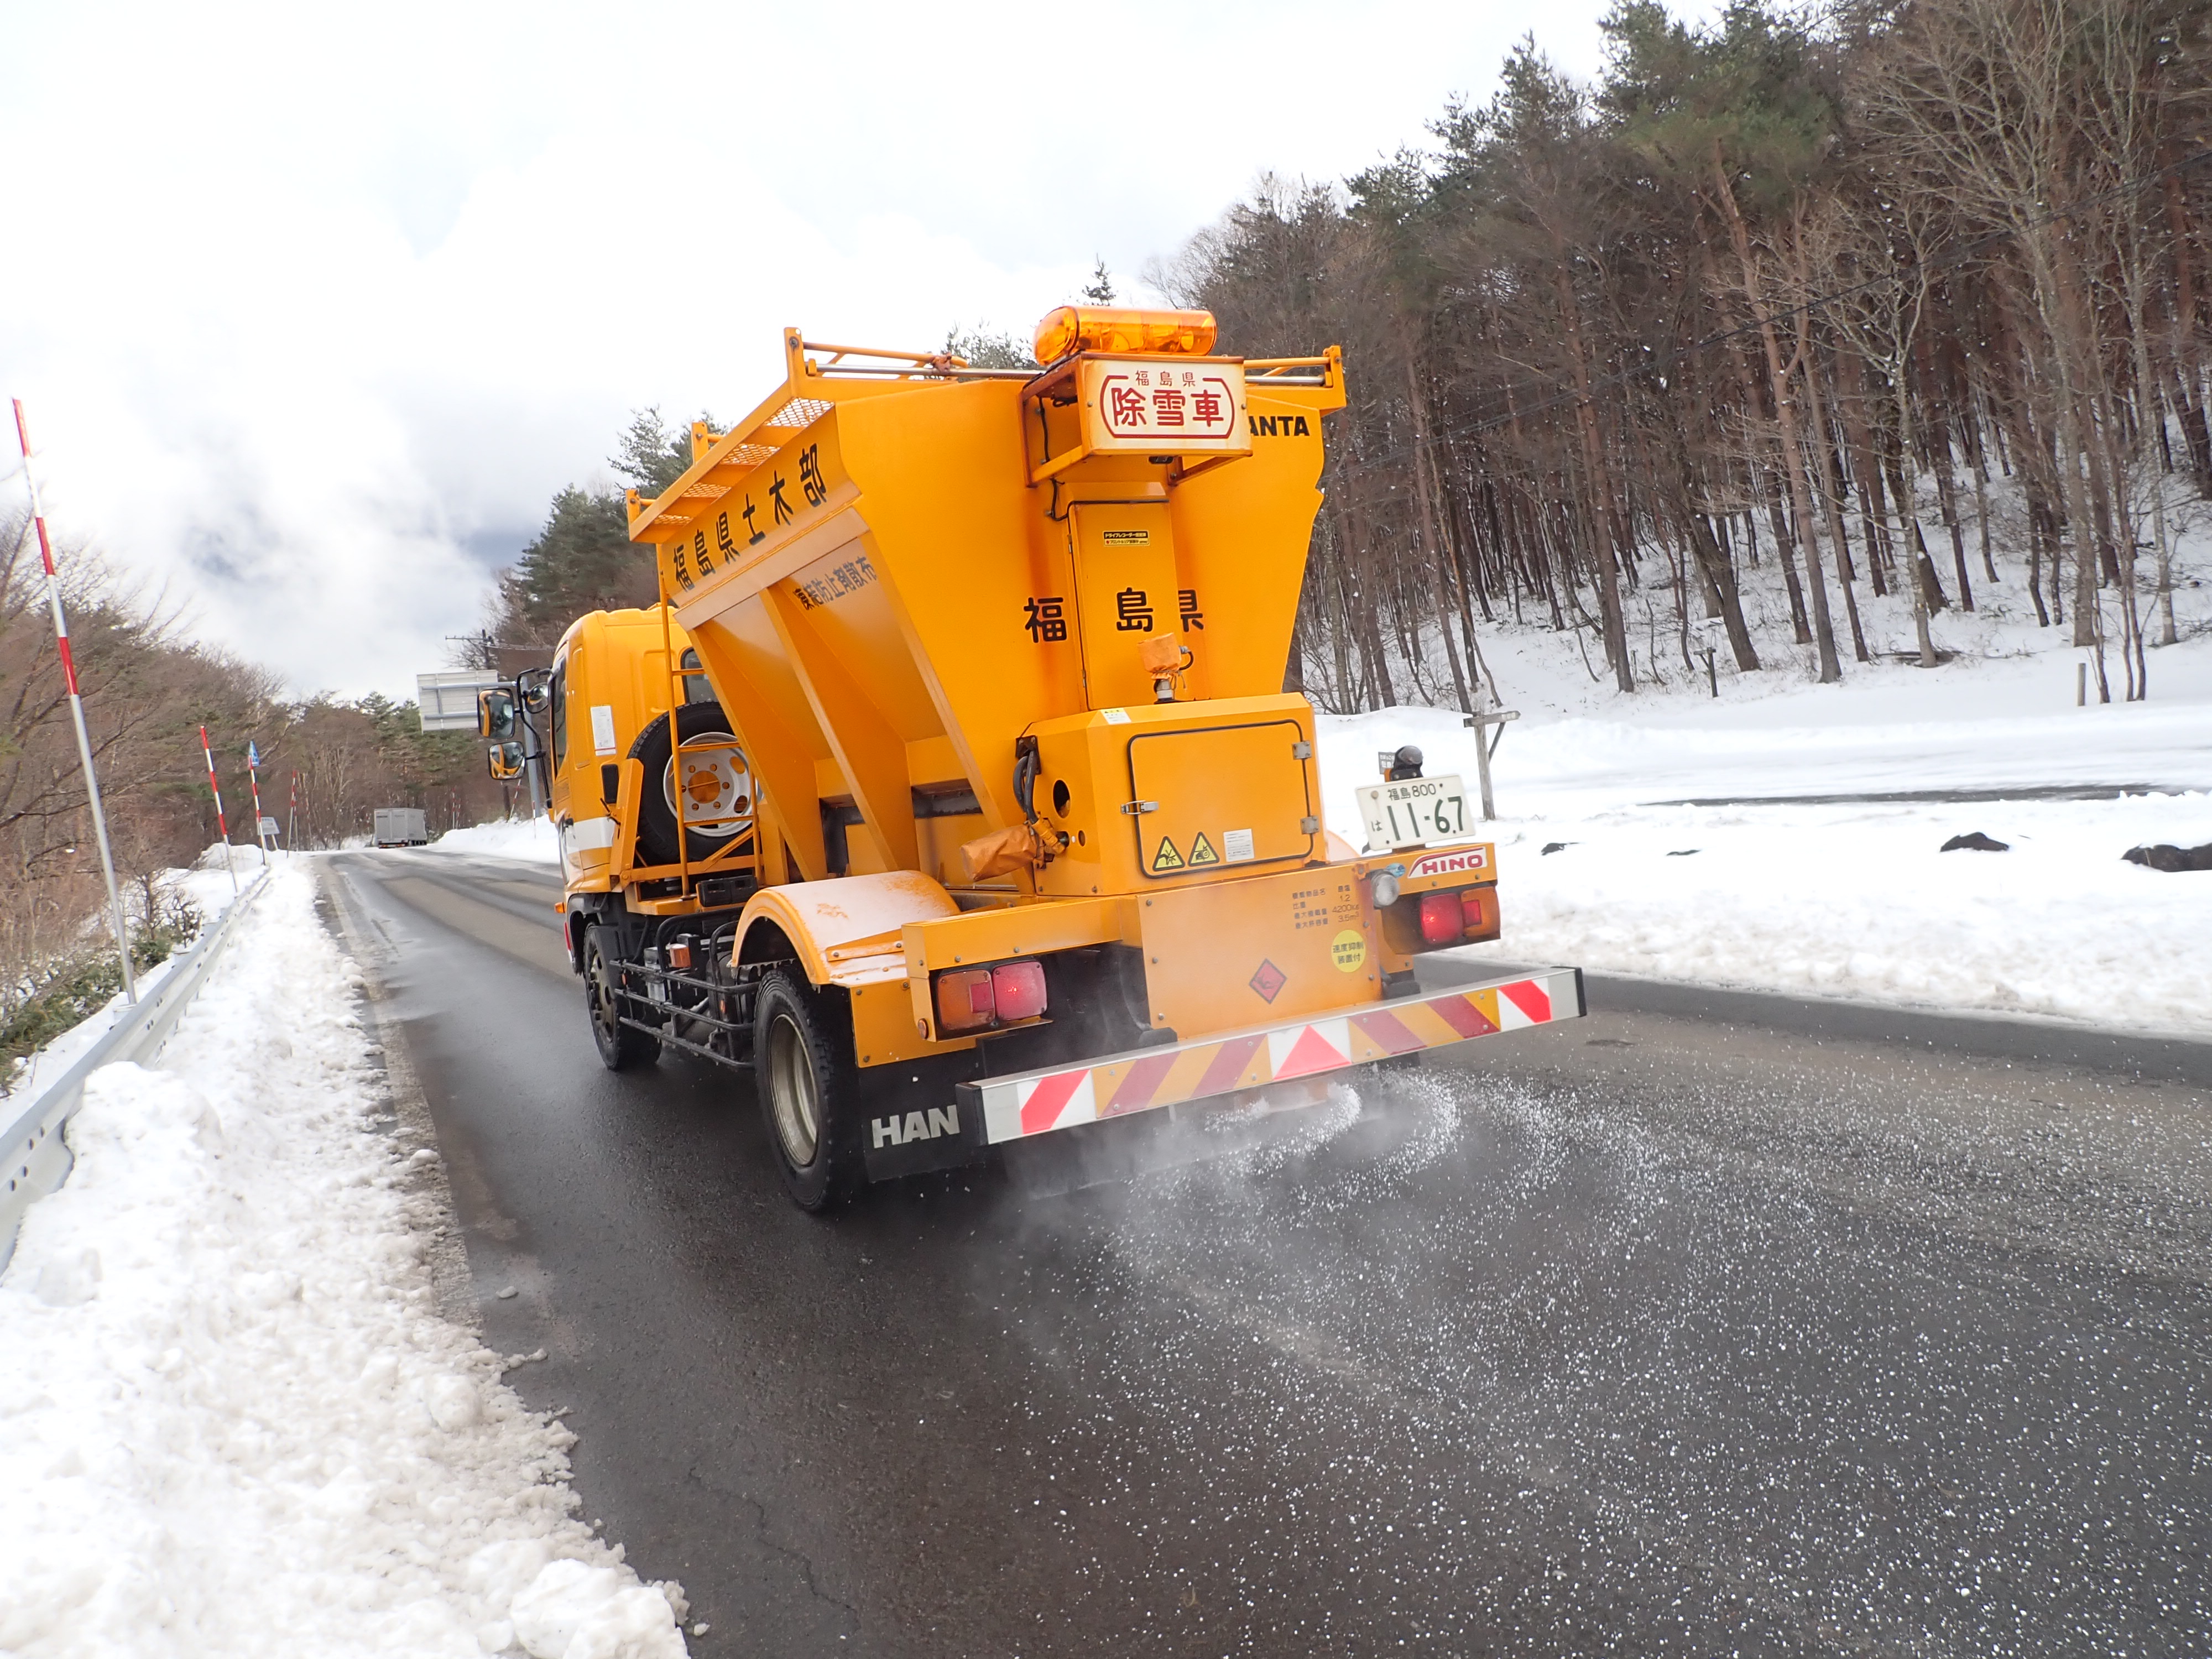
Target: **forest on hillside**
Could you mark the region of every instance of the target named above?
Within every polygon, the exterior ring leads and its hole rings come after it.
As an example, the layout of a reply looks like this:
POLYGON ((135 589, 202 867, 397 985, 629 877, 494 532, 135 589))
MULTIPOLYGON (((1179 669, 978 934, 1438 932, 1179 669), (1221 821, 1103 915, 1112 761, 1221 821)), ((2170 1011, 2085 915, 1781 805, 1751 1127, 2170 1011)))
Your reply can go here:
MULTIPOLYGON (((1805 658, 1823 682, 1888 647, 1934 665, 1933 613, 1974 609, 1993 583, 2089 656, 2102 699, 2148 695, 2148 646, 2172 641, 2177 508, 2212 494, 2205 379, 2212 0, 1844 0, 1814 8, 1737 0, 1706 26, 1685 24, 1657 0, 1620 0, 1603 21, 1606 66, 1590 85, 1559 72, 1533 39, 1508 57, 1493 96, 1438 111, 1429 144, 1337 182, 1269 179, 1147 276, 1176 301, 1215 313, 1225 352, 1266 356, 1344 346, 1352 404, 1332 422, 1323 507, 1311 549, 1290 678, 1338 711, 1414 701, 1473 706, 1486 688, 1481 630, 1503 618, 1574 635, 1586 662, 1625 693, 1690 672, 1708 648, 1748 674, 1805 658), (1869 620, 1894 600, 1912 625, 1900 642, 1869 620)), ((568 489, 498 589, 474 663, 507 645, 541 660, 569 619, 593 605, 651 602, 651 563, 628 543, 621 492, 568 489)), ((689 462, 689 435, 642 410, 609 461, 623 482, 657 493, 689 462)), ((980 362, 1018 361, 1016 343, 981 331, 947 343, 980 362)), ((1087 296, 1111 297, 1103 264, 1087 296)))
POLYGON ((2144 696, 2147 645, 2172 641, 2171 503, 2212 488, 2204 380, 2212 129, 2208 127, 2208 0, 1852 0, 1815 12, 1739 0, 1708 27, 1686 27, 1655 0, 1623 0, 1604 21, 1607 63, 1595 85, 1576 83, 1528 44, 1510 55, 1494 97, 1440 112, 1432 143, 1338 183, 1268 182, 1150 275, 1176 300, 1217 313, 1224 350, 1261 356, 1345 345, 1352 405, 1334 422, 1293 668, 1316 701, 1340 710, 1477 696, 1483 626, 1501 617, 1574 631, 1625 693, 1711 637, 1744 672, 1766 667, 1746 611, 1773 610, 1828 682, 1872 654, 1861 595, 1905 595, 1916 624, 1906 650, 1932 664, 1929 612, 1972 605, 2003 559, 2042 623, 2090 650, 2103 696, 2144 696), (1992 492, 2026 507, 2020 534, 1992 538, 1992 492))

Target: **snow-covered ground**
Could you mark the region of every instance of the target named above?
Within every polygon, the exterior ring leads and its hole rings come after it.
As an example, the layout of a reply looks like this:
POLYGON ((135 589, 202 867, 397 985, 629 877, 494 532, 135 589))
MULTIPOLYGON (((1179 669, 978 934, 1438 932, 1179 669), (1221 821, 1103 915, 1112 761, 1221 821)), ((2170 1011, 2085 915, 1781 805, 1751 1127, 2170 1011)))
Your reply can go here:
MULTIPOLYGON (((2132 846, 2212 842, 2212 631, 2195 614, 2181 644, 2150 652, 2151 701, 2075 703, 2076 660, 2060 632, 1991 617, 1939 619, 1939 641, 1990 645, 1937 668, 1847 663, 1842 686, 1812 685, 1802 665, 1721 680, 1720 699, 1687 680, 1630 696, 1592 687, 1556 637, 1504 630, 1489 652, 1508 705, 1523 712, 1498 746, 1495 772, 1504 939, 1467 951, 1475 959, 1558 961, 1598 969, 1936 1006, 2050 1016, 2126 1028, 2212 1033, 2204 941, 2212 936, 2212 872, 2162 873, 2122 861, 2132 846), (1998 799, 1776 803, 1777 797, 1984 793, 1998 799), (2005 854, 1938 850, 1953 836, 1977 830, 2012 846, 2005 854), (2130 792, 2112 800, 2033 799, 2064 787, 2130 792)), ((1322 721, 1322 759, 1328 825, 1358 845, 1355 787, 1377 781, 1376 754, 1410 740, 1425 749, 1430 775, 1457 771, 1475 789, 1474 741, 1455 712, 1410 708, 1322 721)))
MULTIPOLYGON (((181 893, 191 900, 207 927, 211 927, 259 871, 262 851, 257 847, 234 847, 236 881, 224 863, 222 843, 216 843, 191 867, 163 870, 157 879, 166 890, 181 893)), ((58 1077, 109 1032, 127 1006, 119 991, 106 1005, 32 1054, 16 1061, 8 1081, 9 1094, 26 1100, 41 1085, 40 1079, 58 1077)), ((161 963, 137 975, 137 988, 142 996, 157 988, 175 968, 189 944, 161 963)), ((100 939, 112 942, 103 912, 96 924, 100 939)))
POLYGON ((438 1310, 422 1251, 443 1206, 434 1151, 402 1146, 388 1131, 356 1000, 358 975, 318 922, 307 868, 280 859, 235 944, 185 1016, 161 1070, 118 1065, 95 1073, 69 1133, 77 1162, 65 1188, 33 1206, 0 1289, 0 1650, 15 1659, 64 1655, 531 1654, 537 1659, 659 1659, 684 1652, 678 1587, 644 1584, 578 1519, 566 1480, 568 1431, 525 1408, 501 1378, 507 1364, 438 1310))
POLYGON ((433 850, 462 852, 556 864, 559 863, 559 842, 550 817, 542 816, 528 819, 503 820, 447 831, 431 843, 433 850))

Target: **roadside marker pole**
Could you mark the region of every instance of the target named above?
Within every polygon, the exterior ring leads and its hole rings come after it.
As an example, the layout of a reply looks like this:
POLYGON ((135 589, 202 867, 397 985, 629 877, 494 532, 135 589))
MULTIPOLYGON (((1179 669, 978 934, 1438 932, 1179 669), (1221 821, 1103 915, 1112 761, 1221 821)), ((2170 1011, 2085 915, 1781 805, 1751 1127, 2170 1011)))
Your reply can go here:
POLYGON ((290 798, 288 813, 288 825, 285 843, 288 856, 296 845, 296 821, 299 774, 295 769, 290 775, 290 798))
POLYGON ((235 898, 238 890, 234 865, 228 843, 227 823, 206 728, 203 724, 199 729, 211 790, 218 817, 219 830, 226 850, 226 864, 229 872, 235 898))
POLYGON ((58 579, 57 568, 33 468, 25 413, 20 398, 11 400, 41 557, 59 659, 64 673, 110 907, 111 921, 119 956, 126 1002, 136 1004, 135 978, 127 922, 119 895, 110 842, 58 579))
POLYGON ((269 859, 268 837, 262 833, 263 818, 258 791, 258 744, 249 738, 248 763, 252 806, 254 816, 257 846, 263 854, 262 862, 265 867, 269 859))

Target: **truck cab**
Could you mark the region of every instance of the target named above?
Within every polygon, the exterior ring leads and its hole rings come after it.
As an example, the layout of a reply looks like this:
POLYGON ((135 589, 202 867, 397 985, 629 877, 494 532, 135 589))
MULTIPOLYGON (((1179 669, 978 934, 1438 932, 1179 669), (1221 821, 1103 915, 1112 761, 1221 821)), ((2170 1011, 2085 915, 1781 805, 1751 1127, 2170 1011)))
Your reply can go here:
POLYGON ((715 702, 684 632, 663 607, 591 612, 570 625, 557 646, 545 698, 545 745, 550 763, 550 813, 558 835, 564 881, 569 893, 607 893, 617 888, 613 853, 622 824, 618 813, 622 764, 650 749, 661 758, 658 775, 636 801, 631 838, 644 835, 647 853, 672 843, 679 793, 690 811, 693 839, 724 842, 742 833, 744 817, 714 811, 719 805, 750 801, 750 784, 734 736, 713 720, 689 714, 678 718, 687 733, 686 778, 677 780, 666 738, 672 678, 676 685, 678 708, 700 708, 715 702), (732 746, 717 750, 703 738, 717 739, 732 746))

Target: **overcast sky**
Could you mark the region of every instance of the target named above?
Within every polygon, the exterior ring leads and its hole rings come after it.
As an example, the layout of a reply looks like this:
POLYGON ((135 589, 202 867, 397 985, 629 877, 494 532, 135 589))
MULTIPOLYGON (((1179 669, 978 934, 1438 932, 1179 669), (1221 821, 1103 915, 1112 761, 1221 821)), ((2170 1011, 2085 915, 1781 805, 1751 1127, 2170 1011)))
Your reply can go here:
POLYGON ((533 535, 556 488, 610 483, 604 459, 631 408, 734 417, 767 392, 784 324, 820 338, 924 348, 976 321, 1019 332, 1075 291, 1101 255, 1124 284, 1243 194, 1261 172, 1334 179, 1412 143, 1453 93, 1486 98, 1503 54, 1529 27, 1557 63, 1585 76, 1597 68, 1599 0, 1525 6, 1433 3, 647 6, 118 7, 0 2, 0 153, 10 157, 0 288, 0 390, 27 404, 51 519, 184 606, 197 633, 278 669, 296 690, 411 696, 415 672, 447 665, 449 636, 480 622, 493 571, 533 535))

